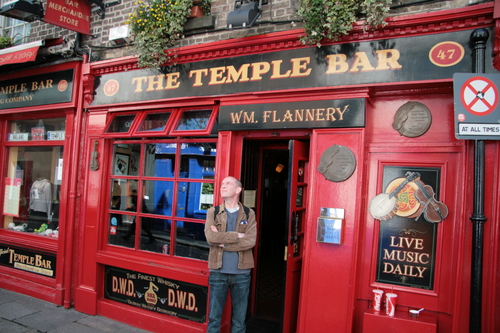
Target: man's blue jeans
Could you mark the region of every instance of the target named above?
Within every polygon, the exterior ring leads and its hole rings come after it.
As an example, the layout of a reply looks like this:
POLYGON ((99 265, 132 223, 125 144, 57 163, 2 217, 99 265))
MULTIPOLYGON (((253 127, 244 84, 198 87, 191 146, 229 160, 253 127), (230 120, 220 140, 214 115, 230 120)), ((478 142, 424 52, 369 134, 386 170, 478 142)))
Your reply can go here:
POLYGON ((216 272, 210 272, 209 282, 210 288, 210 312, 207 333, 219 333, 221 326, 221 319, 227 296, 228 289, 230 291, 232 303, 231 333, 244 333, 246 329, 245 323, 250 284, 250 273, 244 274, 227 274, 216 272))

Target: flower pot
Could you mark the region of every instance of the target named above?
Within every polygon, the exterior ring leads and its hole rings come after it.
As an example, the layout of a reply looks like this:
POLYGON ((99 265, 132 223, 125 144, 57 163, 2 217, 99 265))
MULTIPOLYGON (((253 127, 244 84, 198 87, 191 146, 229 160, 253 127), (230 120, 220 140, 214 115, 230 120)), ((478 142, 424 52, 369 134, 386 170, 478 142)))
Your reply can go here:
POLYGON ((191 8, 191 12, 189 18, 198 18, 204 16, 204 13, 201 7, 197 5, 195 5, 191 8))

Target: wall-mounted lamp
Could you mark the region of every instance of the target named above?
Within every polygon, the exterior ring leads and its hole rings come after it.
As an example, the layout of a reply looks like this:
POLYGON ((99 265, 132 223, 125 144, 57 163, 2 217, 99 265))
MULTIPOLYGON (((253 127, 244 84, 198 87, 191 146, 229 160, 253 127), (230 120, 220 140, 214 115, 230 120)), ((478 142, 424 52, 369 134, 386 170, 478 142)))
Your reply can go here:
POLYGON ((236 28, 241 28, 251 27, 260 16, 261 15, 262 1, 263 0, 259 0, 259 3, 253 1, 245 0, 235 0, 235 9, 227 15, 227 26, 229 29, 236 28))
POLYGON ((34 2, 23 0, 18 0, 18 1, 7 4, 0 8, 0 15, 16 19, 27 22, 32 22, 43 18, 43 8, 41 3, 34 2))

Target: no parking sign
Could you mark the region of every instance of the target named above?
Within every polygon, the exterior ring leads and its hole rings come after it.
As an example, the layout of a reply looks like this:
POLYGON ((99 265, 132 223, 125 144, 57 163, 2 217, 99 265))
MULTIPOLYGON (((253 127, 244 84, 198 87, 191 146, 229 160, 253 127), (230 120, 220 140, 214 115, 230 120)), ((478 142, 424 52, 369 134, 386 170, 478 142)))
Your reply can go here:
POLYGON ((487 74, 455 73, 453 77, 454 79, 454 95, 455 135, 457 139, 496 140, 500 140, 500 110, 498 110, 499 100, 500 74, 487 74))

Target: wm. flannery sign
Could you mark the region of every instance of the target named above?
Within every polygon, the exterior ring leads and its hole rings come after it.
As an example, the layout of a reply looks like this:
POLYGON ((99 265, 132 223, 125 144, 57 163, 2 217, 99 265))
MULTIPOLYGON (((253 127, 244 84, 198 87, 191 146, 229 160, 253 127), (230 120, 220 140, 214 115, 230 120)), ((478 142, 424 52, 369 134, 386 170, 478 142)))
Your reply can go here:
POLYGON ((242 105, 220 106, 218 130, 243 130, 266 129, 307 128, 358 127, 364 127, 365 103, 365 99, 344 99, 342 100, 324 100, 261 104, 249 105, 242 105))

